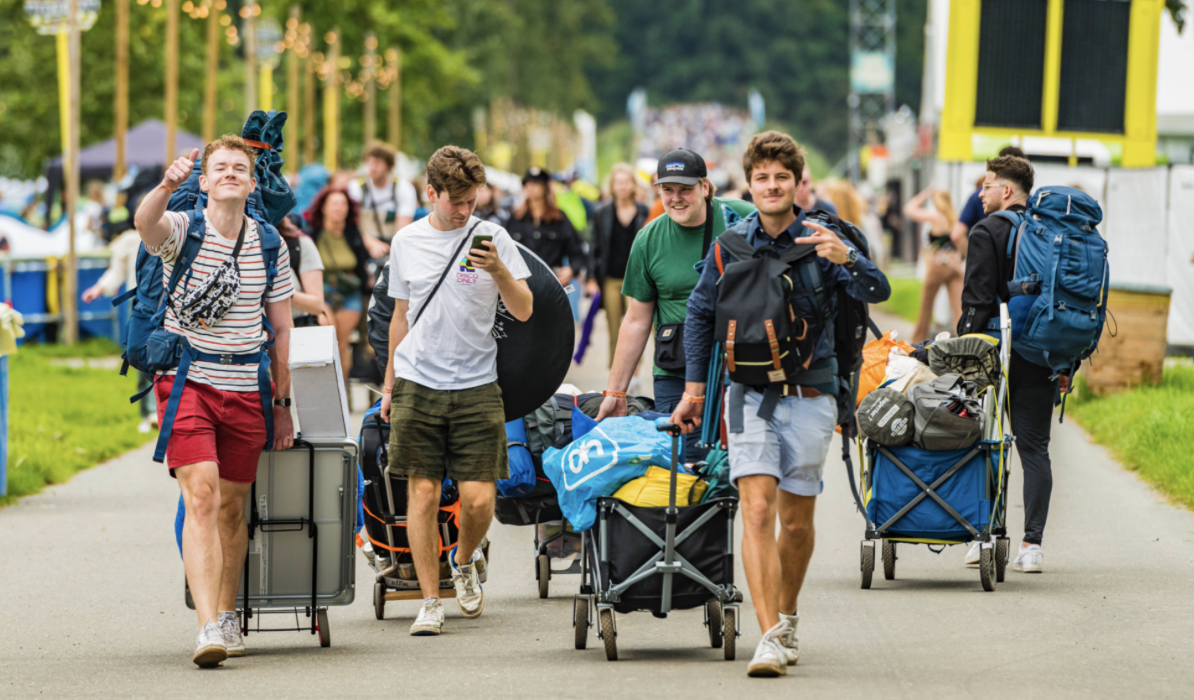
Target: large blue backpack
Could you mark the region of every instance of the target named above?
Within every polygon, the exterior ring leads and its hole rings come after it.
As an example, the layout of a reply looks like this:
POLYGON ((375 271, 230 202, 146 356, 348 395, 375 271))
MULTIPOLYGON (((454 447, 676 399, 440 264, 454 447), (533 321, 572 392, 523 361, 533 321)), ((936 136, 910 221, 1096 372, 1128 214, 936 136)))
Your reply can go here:
MULTIPOLYGON (((204 210, 208 195, 200 189, 201 162, 197 160, 190 176, 171 196, 167 209, 188 214, 188 232, 181 245, 167 284, 163 285, 163 265, 160 257, 150 254, 142 242, 136 260, 137 286, 116 297, 113 306, 132 300, 129 318, 124 333, 121 375, 126 375, 130 366, 154 377, 149 387, 129 399, 134 403, 154 388, 153 384, 168 371, 178 369, 161 428, 153 460, 163 461, 189 367, 193 361, 218 362, 229 364, 258 364, 258 384, 267 432, 266 449, 273 443, 273 418, 268 349, 273 341, 268 341, 255 354, 217 355, 195 351, 183 336, 165 330, 164 324, 168 301, 175 288, 189 273, 205 236, 204 210)), ((257 224, 266 272, 266 294, 272 288, 278 271, 277 263, 283 241, 275 226, 293 208, 294 196, 281 174, 282 129, 287 114, 257 110, 251 115, 243 130, 243 137, 260 150, 254 174, 259 184, 247 201, 245 211, 257 224)), ((272 338, 273 330, 262 309, 263 323, 272 338)))
MULTIPOLYGON (((1006 253, 1014 265, 1013 279, 1008 285, 1013 348, 1027 360, 1057 372, 1072 371, 1096 350, 1105 322, 1109 283, 1108 245, 1096 228, 1103 216, 1100 205, 1085 192, 1071 187, 1047 187, 1033 193, 1024 212, 1001 211, 994 214, 1010 221, 1013 226, 1006 253)), ((992 319, 993 330, 997 330, 998 319, 992 319)))

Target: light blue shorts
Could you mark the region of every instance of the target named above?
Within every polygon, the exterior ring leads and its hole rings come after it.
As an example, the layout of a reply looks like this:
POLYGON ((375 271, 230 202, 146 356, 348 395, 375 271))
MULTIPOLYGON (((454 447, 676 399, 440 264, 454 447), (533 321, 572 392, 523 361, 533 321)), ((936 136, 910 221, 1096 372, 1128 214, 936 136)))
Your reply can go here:
POLYGON ((731 482, 737 485, 737 480, 745 476, 768 475, 777 479, 779 489, 800 496, 818 496, 823 489, 824 465, 833 436, 837 417, 836 403, 833 397, 824 395, 816 398, 781 397, 771 419, 766 421, 756 415, 763 395, 758 391, 746 390, 744 398, 743 433, 728 433, 728 446, 731 482))

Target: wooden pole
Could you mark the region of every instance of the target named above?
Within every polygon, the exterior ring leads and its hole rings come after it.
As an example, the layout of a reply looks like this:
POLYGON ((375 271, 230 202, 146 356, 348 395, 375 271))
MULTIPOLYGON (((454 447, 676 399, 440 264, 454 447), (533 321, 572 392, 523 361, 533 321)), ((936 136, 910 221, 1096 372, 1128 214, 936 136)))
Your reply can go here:
POLYGON ((257 107, 257 76, 258 70, 257 65, 255 23, 254 16, 255 2, 246 2, 242 9, 245 13, 241 38, 243 42, 246 71, 245 92, 245 117, 251 114, 257 107))
POLYGON ((119 182, 124 176, 127 168, 126 157, 126 139, 128 124, 128 52, 129 38, 128 29, 129 13, 128 0, 116 0, 116 65, 115 88, 115 141, 116 149, 113 173, 113 179, 119 182))
POLYGON ((373 33, 369 32, 365 38, 366 55, 368 62, 366 69, 367 73, 366 90, 366 100, 364 116, 364 151, 367 151, 376 139, 376 112, 377 90, 376 80, 377 64, 377 39, 373 33))
POLYGON ((216 4, 213 0, 208 6, 207 29, 207 35, 204 106, 203 138, 206 143, 214 140, 216 136, 218 74, 220 43, 220 36, 219 21, 220 13, 216 8, 216 4))
POLYGON ((303 127, 304 137, 303 160, 304 164, 310 164, 316 162, 315 150, 316 104, 316 67, 315 62, 309 47, 306 63, 306 77, 304 85, 304 120, 303 127))
POLYGON ((324 157, 324 165, 330 173, 334 174, 338 167, 339 105, 339 62, 340 50, 338 28, 328 33, 325 39, 329 45, 326 59, 330 68, 324 91, 324 137, 323 141, 324 157))
POLYGON ((176 156, 177 107, 178 97, 178 67, 179 13, 178 0, 166 0, 167 24, 166 51, 165 119, 167 130, 164 165, 167 168, 176 156))
POLYGON ((290 20, 287 24, 288 33, 294 32, 290 48, 287 54, 287 104, 288 118, 285 130, 285 140, 291 147, 291 157, 287 159, 286 169, 289 174, 297 174, 299 166, 300 132, 299 127, 300 123, 299 106, 300 95, 299 90, 299 71, 297 49, 299 41, 298 28, 300 24, 301 12, 299 6, 293 5, 290 12, 290 20))
POLYGON ((69 144, 69 174, 66 179, 68 196, 65 210, 69 224, 69 245, 63 290, 64 302, 64 330, 63 339, 66 344, 73 344, 78 340, 76 225, 75 211, 78 201, 80 172, 78 155, 79 147, 80 49, 79 0, 70 0, 69 41, 69 114, 68 122, 69 144))
POLYGON ((395 70, 394 77, 389 86, 388 125, 387 140, 396 150, 401 151, 401 121, 402 55, 400 48, 396 47, 387 51, 387 58, 394 64, 395 70))

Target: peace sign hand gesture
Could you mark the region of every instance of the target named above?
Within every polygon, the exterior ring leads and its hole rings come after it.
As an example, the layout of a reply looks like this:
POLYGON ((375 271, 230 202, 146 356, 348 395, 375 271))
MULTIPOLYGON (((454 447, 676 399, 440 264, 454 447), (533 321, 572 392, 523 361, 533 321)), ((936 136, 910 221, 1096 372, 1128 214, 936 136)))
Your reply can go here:
POLYGON ((814 244, 818 256, 836 264, 843 265, 848 261, 849 247, 834 233, 823 225, 808 220, 801 222, 803 226, 812 230, 812 235, 795 239, 794 244, 814 244))

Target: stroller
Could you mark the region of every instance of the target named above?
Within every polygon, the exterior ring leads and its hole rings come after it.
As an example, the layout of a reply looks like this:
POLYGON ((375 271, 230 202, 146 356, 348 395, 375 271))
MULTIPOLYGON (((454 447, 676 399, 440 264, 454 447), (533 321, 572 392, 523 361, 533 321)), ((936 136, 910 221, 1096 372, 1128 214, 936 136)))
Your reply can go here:
POLYGON ((735 659, 741 594, 733 584, 733 526, 738 503, 736 498, 715 498, 697 506, 676 507, 679 427, 669 423, 656 426, 672 436, 672 451, 668 507, 635 507, 615 498, 605 497, 597 500, 598 517, 593 527, 582 534, 582 587, 574 602, 575 649, 585 649, 593 610, 598 618, 598 636, 603 640, 607 660, 617 660, 615 612, 649 611, 662 619, 672 610, 702 607, 711 647, 724 649, 725 660, 735 659))
MULTIPOLYGON (((968 448, 946 451, 930 451, 911 446, 890 448, 867 439, 858 483, 847 459, 847 470, 855 501, 867 524, 861 547, 861 589, 871 589, 877 542, 881 544, 884 579, 894 581, 897 544, 923 544, 940 553, 948 545, 980 543, 980 580, 984 591, 994 591, 997 583, 1004 580, 1010 550, 1006 525, 1009 464, 1013 437, 1003 431, 1010 426, 1008 407, 1008 374, 1010 342, 999 343, 999 380, 988 384, 981 394, 984 416, 984 435, 968 448)), ((1003 339, 1010 339, 1010 322, 1005 305, 1001 307, 1001 331, 1003 339)))
MULTIPOLYGON (((360 467, 365 486, 361 496, 365 517, 365 533, 376 553, 373 565, 377 573, 373 594, 376 620, 384 619, 386 601, 423 599, 417 578, 406 532, 407 481, 405 477, 390 474, 387 468, 390 425, 381 421, 378 402, 367 412, 363 421, 360 440, 360 467)), ((460 507, 458 489, 449 481, 445 481, 437 517, 439 533, 439 597, 443 599, 456 597, 447 556, 458 539, 460 507)), ((485 558, 477 563, 480 582, 486 582, 489 544, 486 538, 480 548, 485 558)))

